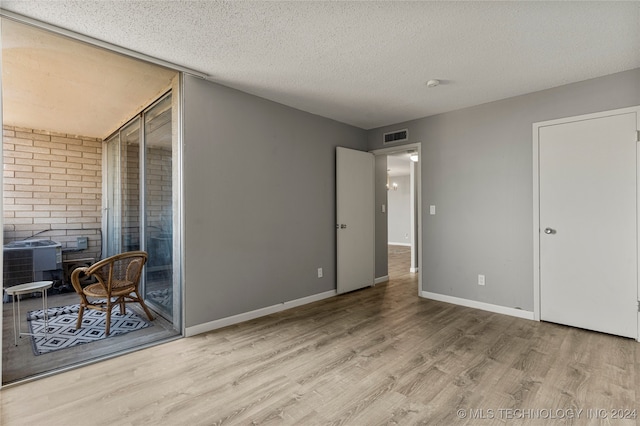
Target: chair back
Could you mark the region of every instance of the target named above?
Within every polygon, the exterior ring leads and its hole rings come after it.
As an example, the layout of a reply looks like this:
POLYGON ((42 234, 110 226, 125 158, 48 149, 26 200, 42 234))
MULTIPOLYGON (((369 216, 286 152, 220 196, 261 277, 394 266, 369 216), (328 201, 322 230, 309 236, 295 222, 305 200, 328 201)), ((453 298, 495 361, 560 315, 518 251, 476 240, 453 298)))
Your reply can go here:
MULTIPOLYGON (((138 286, 143 267, 148 258, 148 254, 143 251, 131 251, 112 256, 104 259, 86 268, 82 268, 85 275, 94 276, 104 288, 107 294, 111 293, 112 289, 133 285, 138 286)), ((76 284, 72 273, 72 283, 76 288, 76 284)))

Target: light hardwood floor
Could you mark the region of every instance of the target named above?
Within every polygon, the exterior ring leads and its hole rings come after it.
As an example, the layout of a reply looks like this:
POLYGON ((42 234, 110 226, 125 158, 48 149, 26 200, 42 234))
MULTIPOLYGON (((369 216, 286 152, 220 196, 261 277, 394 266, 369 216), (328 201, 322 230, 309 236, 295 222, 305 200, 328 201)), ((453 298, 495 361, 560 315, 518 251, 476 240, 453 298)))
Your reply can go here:
POLYGON ((416 276, 408 273, 408 255, 395 250, 390 253, 393 262, 407 262, 404 266, 393 265, 390 282, 190 338, 186 338, 36 381, 0 390, 1 425, 109 425, 120 424, 186 425, 315 424, 350 425, 415 424, 436 425, 469 424, 637 424, 635 420, 617 420, 610 417, 638 407, 638 343, 631 340, 558 325, 525 320, 418 298, 416 276))

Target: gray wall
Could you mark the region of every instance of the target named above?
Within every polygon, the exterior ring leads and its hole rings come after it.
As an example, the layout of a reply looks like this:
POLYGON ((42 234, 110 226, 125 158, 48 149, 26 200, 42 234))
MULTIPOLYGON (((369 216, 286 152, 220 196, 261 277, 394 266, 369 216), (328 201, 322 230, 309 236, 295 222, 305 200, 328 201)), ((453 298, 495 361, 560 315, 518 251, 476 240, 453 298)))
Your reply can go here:
MULTIPOLYGON (((382 132, 398 129, 409 128, 410 143, 422 143, 422 229, 423 290, 498 305, 533 310, 532 123, 541 121, 632 106, 640 105, 640 68, 624 72, 521 96, 369 131, 369 149, 382 148, 382 132), (477 286, 477 274, 486 274, 486 287, 477 286), (428 215, 431 203, 437 206, 436 216, 428 215)), ((446 84, 437 90, 447 90, 446 84)))
POLYGON ((410 176, 396 176, 390 178, 390 187, 394 181, 398 186, 397 190, 390 189, 388 192, 388 244, 392 244, 396 243, 403 244, 411 244, 411 205, 410 176))
POLYGON ((388 275, 388 249, 387 240, 388 204, 386 187, 387 167, 387 155, 380 155, 375 157, 375 224, 376 228, 375 233, 375 278, 381 278, 388 275), (385 207, 385 213, 381 212, 383 204, 385 207))
POLYGON ((365 131, 187 75, 184 80, 184 120, 185 256, 186 328, 210 321, 335 289, 335 146, 366 150, 367 144, 365 131), (317 278, 318 267, 324 268, 324 278, 317 278))

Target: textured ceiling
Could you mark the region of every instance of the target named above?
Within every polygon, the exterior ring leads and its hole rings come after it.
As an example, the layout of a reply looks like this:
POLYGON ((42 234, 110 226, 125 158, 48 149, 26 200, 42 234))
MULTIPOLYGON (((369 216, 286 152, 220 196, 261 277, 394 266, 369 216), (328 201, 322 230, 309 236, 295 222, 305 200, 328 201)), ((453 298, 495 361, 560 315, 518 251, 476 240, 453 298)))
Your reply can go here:
POLYGON ((20 1, 2 0, 2 8, 83 34, 207 73, 211 80, 297 108, 367 129, 466 107, 630 69, 640 67, 640 2, 630 2, 239 2, 193 1, 20 1), (440 78, 444 84, 427 90, 425 81, 440 78))

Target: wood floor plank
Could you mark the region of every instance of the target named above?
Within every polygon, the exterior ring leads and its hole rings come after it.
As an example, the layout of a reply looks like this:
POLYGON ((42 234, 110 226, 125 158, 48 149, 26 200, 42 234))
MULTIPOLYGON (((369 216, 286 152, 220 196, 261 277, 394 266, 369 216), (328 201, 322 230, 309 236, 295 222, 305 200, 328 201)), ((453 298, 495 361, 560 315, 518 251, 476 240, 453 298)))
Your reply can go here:
POLYGON ((81 418, 83 424, 98 425, 403 425, 612 424, 617 425, 638 424, 636 419, 611 420, 612 409, 638 409, 640 386, 640 355, 636 341, 554 324, 525 320, 417 297, 417 275, 409 273, 408 249, 400 247, 390 249, 390 282, 192 337, 186 338, 0 391, 0 425, 76 425, 81 418), (580 419, 543 419, 541 410, 584 410, 580 419), (595 418, 596 409, 605 410, 609 418, 595 418), (527 411, 528 417, 516 419, 513 415, 527 411))

